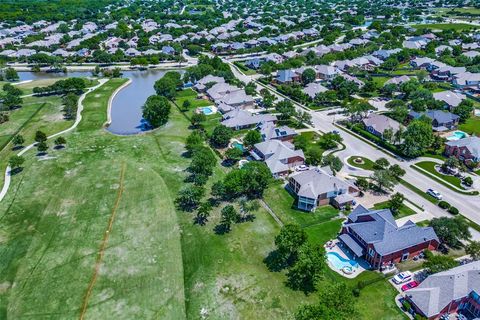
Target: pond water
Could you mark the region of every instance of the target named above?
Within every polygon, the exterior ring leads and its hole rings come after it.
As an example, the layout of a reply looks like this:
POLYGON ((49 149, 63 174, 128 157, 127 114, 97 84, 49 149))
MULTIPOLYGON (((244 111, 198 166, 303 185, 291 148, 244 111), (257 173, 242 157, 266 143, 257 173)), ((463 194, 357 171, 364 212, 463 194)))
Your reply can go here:
MULTIPOLYGON (((144 71, 123 71, 123 77, 133 80, 129 85, 123 88, 114 98, 112 102, 111 115, 111 123, 107 130, 115 134, 122 135, 128 135, 137 134, 150 129, 149 124, 142 118, 142 108, 144 103, 149 96, 155 93, 153 86, 156 80, 160 79, 168 71, 160 70, 148 70, 144 71)), ((20 81, 46 79, 67 77, 87 77, 91 76, 91 72, 83 72, 53 73, 47 73, 41 72, 37 73, 29 72, 19 72, 20 81)), ((184 73, 181 70, 177 72, 184 73)))

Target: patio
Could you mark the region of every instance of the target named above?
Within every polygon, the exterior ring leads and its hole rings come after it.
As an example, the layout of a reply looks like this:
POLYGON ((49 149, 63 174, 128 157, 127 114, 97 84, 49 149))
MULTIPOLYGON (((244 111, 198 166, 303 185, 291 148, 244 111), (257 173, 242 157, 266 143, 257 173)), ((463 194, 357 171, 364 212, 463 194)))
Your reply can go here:
POLYGON ((354 258, 348 249, 344 246, 342 242, 337 239, 335 239, 328 242, 324 245, 326 251, 327 261, 328 266, 334 271, 343 276, 347 278, 352 279, 356 277, 361 273, 366 270, 370 269, 369 265, 364 259, 360 258, 354 258), (343 260, 348 263, 348 261, 355 261, 357 266, 351 267, 352 272, 346 272, 344 268, 339 268, 334 265, 328 258, 328 253, 332 253, 336 255, 343 261, 343 260))

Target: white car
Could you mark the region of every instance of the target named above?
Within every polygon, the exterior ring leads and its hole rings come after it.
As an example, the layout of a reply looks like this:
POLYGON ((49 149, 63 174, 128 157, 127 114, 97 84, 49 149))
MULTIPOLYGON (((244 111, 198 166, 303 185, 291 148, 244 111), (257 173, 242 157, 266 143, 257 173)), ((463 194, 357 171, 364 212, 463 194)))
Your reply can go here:
POLYGON ((393 277, 393 279, 392 279, 395 284, 399 284, 407 282, 413 279, 413 274, 409 271, 404 271, 406 272, 402 272, 393 277))
POLYGON ((443 198, 443 196, 437 191, 432 189, 428 189, 427 191, 427 195, 428 194, 437 199, 438 200, 442 200, 443 198))
POLYGON ((299 171, 304 171, 308 170, 308 166, 304 165, 301 165, 296 168, 298 172, 299 171))

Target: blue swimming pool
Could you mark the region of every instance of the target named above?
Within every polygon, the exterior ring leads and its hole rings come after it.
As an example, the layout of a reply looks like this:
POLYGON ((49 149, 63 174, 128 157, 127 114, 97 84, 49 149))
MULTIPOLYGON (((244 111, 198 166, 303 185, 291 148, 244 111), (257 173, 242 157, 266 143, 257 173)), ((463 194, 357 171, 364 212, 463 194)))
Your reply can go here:
POLYGON ((242 151, 243 152, 245 152, 246 151, 244 145, 241 143, 237 141, 234 141, 232 144, 232 146, 242 151))
POLYGON ((213 107, 204 107, 200 109, 202 113, 206 115, 210 115, 214 113, 215 113, 213 109, 211 108, 213 107))
POLYGON ((462 131, 454 131, 451 135, 447 137, 447 140, 452 141, 454 141, 462 139, 468 137, 468 134, 462 131))
POLYGON ((326 254, 327 256, 328 261, 338 270, 342 270, 346 267, 351 268, 353 269, 358 268, 358 264, 356 260, 346 259, 336 252, 330 252, 326 254))

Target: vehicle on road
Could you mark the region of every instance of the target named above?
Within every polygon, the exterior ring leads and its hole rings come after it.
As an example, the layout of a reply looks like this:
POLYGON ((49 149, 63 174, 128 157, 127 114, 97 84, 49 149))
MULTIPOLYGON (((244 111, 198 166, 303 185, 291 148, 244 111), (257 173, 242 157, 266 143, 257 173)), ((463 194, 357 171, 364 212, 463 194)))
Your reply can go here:
POLYGON ((438 200, 442 200, 443 198, 443 196, 437 191, 433 189, 428 189, 426 193, 430 195, 438 200))
POLYGON ((402 272, 393 277, 392 281, 396 284, 399 284, 404 283, 411 280, 413 276, 413 274, 409 271, 404 271, 406 272, 402 272))
POLYGON ((420 283, 416 281, 412 281, 406 284, 401 287, 402 291, 406 291, 413 288, 417 287, 419 284, 420 283))
POLYGON ((306 165, 301 165, 297 167, 296 170, 299 171, 304 171, 308 170, 308 166, 306 165))

